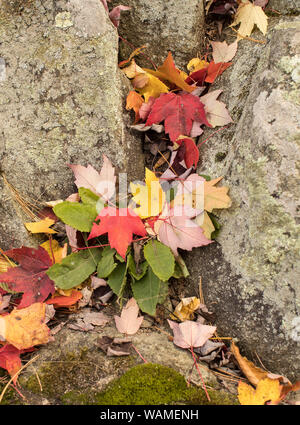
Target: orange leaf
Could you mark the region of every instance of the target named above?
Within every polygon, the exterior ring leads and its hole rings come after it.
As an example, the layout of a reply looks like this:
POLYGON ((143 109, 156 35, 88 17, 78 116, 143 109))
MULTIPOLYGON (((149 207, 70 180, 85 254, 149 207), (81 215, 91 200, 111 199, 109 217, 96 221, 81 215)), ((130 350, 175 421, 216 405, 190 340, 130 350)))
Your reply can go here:
POLYGON ((65 307, 73 305, 82 298, 82 294, 81 291, 73 290, 70 296, 57 296, 50 299, 46 301, 46 304, 52 304, 56 307, 65 307))
POLYGON ((240 367, 244 374, 252 384, 256 386, 261 379, 267 378, 268 372, 256 366, 250 361, 245 357, 241 356, 239 349, 235 344, 233 341, 230 348, 231 351, 234 355, 240 367))
POLYGON ((219 62, 221 63, 216 63, 213 61, 208 65, 207 75, 205 79, 205 82, 212 83, 214 82, 216 78, 220 75, 232 64, 231 62, 227 63, 219 62))
POLYGON ((134 91, 130 91, 127 97, 126 104, 126 109, 128 110, 133 109, 135 113, 135 121, 136 123, 139 119, 139 110, 143 103, 143 99, 141 95, 134 91))
POLYGON ((245 383, 240 381, 238 387, 238 398, 241 405, 263 405, 267 402, 272 402, 269 404, 273 404, 279 398, 280 394, 280 385, 279 380, 269 379, 271 378, 266 378, 259 381, 256 390, 249 385, 245 383))
POLYGON ((176 85, 177 87, 190 93, 195 90, 195 87, 191 87, 190 85, 185 82, 185 79, 180 71, 176 67, 173 60, 171 52, 169 52, 167 58, 162 66, 158 67, 157 71, 153 71, 148 69, 143 69, 147 72, 157 77, 161 80, 166 80, 176 85))

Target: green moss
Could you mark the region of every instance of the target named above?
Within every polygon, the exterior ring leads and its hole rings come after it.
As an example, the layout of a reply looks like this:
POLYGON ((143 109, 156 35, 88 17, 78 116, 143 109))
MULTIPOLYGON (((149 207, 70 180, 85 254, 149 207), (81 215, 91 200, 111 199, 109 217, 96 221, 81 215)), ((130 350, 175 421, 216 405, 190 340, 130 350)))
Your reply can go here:
POLYGON ((179 402, 190 404, 235 404, 237 403, 235 398, 222 392, 218 392, 213 390, 208 390, 211 400, 209 403, 203 390, 195 387, 188 387, 185 378, 173 369, 157 364, 142 364, 131 369, 120 378, 109 385, 105 391, 99 394, 95 395, 95 404, 102 405, 137 405, 174 404, 179 402))
POLYGON ((216 162, 220 162, 225 159, 225 158, 227 155, 227 153, 223 152, 218 152, 215 156, 215 160, 216 162))

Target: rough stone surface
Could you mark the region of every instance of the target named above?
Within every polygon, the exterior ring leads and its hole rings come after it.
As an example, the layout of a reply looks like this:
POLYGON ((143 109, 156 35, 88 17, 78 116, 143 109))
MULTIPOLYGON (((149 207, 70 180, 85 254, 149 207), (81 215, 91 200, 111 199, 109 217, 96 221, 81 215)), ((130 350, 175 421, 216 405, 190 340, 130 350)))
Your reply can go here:
MULTIPOLYGON (((143 159, 140 140, 126 129, 131 117, 127 114, 123 116, 125 97, 122 91, 125 87, 123 78, 118 68, 118 35, 103 6, 98 0, 87 0, 84 4, 79 0, 47 1, 4 2, 0 10, 0 56, 5 62, 5 71, 1 71, 0 92, 0 118, 1 122, 0 151, 1 168, 12 185, 28 198, 41 201, 64 198, 74 191, 72 172, 66 164, 71 163, 90 164, 100 171, 103 153, 107 155, 120 172, 128 172, 130 179, 143 176, 143 159), (133 154, 137 160, 132 161, 133 154)), ((8 188, 3 189, 3 179, 0 181, 0 246, 4 249, 30 242, 21 221, 16 215, 8 188)))
MULTIPOLYGON (((55 341, 49 343, 40 349, 38 359, 23 372, 21 379, 22 388, 29 391, 26 397, 38 404, 59 404, 62 395, 69 391, 79 391, 83 394, 87 391, 99 392, 104 390, 110 382, 119 377, 129 369, 138 364, 144 363, 133 349, 131 356, 119 357, 108 357, 97 345, 97 339, 105 335, 111 337, 123 337, 116 329, 112 322, 103 327, 95 327, 93 331, 86 332, 74 331, 65 327, 55 336, 55 341), (44 394, 39 391, 34 395, 30 384, 36 383, 36 370, 45 385, 44 394), (50 366, 52 370, 49 376, 47 371, 50 366), (69 371, 73 362, 73 370, 69 371)), ((196 385, 202 385, 199 376, 193 365, 193 360, 191 354, 187 350, 177 349, 165 334, 149 328, 139 329, 137 334, 133 336, 132 341, 134 345, 144 358, 150 363, 154 363, 173 368, 188 379, 192 370, 191 379, 196 385)), ((204 365, 200 365, 201 373, 206 384, 216 389, 221 388, 214 374, 204 365)))
MULTIPOLYGON (((201 173, 216 176, 225 175, 224 184, 228 184, 233 202, 231 209, 216 212, 223 226, 217 242, 203 249, 195 250, 187 256, 195 290, 202 275, 205 299, 210 309, 215 311, 220 333, 240 338, 242 350, 249 355, 257 353, 270 370, 283 373, 292 378, 299 378, 300 370, 299 352, 300 346, 299 235, 299 117, 300 111, 299 94, 300 26, 298 18, 285 18, 280 20, 271 20, 266 45, 240 41, 234 64, 223 75, 216 87, 224 88, 223 100, 227 105, 235 124, 212 137, 203 147, 201 173)), ((256 31, 254 38, 261 37, 256 31)))
MULTIPOLYGON (((119 30, 120 35, 137 48, 146 44, 148 47, 144 52, 157 66, 161 64, 167 56, 169 50, 172 52, 176 65, 183 68, 191 58, 196 56, 203 50, 204 32, 204 14, 203 1, 195 0, 167 0, 124 0, 120 1, 114 0, 111 4, 115 6, 121 3, 126 6, 130 6, 132 10, 122 13, 119 30)), ((133 49, 128 44, 123 42, 120 46, 121 58, 126 60, 133 49)), ((140 54, 138 63, 146 67, 152 67, 150 63, 140 54)))
POLYGON ((300 4, 299 0, 288 0, 290 1, 282 0, 269 0, 266 11, 270 11, 270 9, 272 9, 276 11, 282 13, 280 14, 293 15, 291 14, 298 15, 300 12, 300 4))

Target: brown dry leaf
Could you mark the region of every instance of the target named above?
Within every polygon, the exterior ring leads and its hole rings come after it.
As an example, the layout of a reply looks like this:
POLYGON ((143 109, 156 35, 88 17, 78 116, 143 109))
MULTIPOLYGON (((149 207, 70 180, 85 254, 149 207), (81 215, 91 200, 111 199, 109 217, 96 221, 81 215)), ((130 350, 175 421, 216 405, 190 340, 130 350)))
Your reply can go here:
POLYGON ((218 208, 216 209, 223 208, 229 208, 231 205, 231 198, 227 195, 229 188, 224 186, 222 187, 214 187, 224 177, 220 177, 209 181, 205 181, 204 186, 204 209, 209 212, 212 212, 213 209, 218 208))
POLYGON ((239 349, 235 344, 233 341, 231 344, 230 350, 234 355, 239 365, 239 366, 244 374, 250 382, 252 384, 256 386, 262 379, 267 378, 268 374, 268 371, 266 371, 256 366, 250 361, 245 357, 243 357, 240 353, 239 349))
POLYGON ((137 332, 141 325, 143 320, 143 316, 138 317, 139 308, 135 299, 131 298, 127 303, 125 307, 123 308, 121 313, 121 317, 115 315, 114 317, 117 329, 121 333, 128 335, 132 335, 137 332))
POLYGON ((241 24, 238 30, 238 34, 237 41, 244 37, 250 36, 252 32, 255 24, 265 36, 267 30, 268 18, 260 6, 257 6, 249 1, 246 3, 240 3, 240 4, 235 15, 235 21, 229 26, 235 26, 241 24))
POLYGON ((194 297, 183 298, 181 301, 176 307, 174 311, 174 314, 170 314, 170 317, 174 320, 178 319, 182 321, 182 322, 186 320, 193 320, 194 318, 194 311, 198 309, 200 305, 200 301, 197 297, 193 296, 194 297))
POLYGON ((13 345, 20 350, 32 347, 33 346, 48 343, 50 330, 45 324, 45 313, 46 305, 43 303, 35 303, 24 309, 15 309, 10 314, 0 318, 0 333, 5 339, 9 343, 13 345))
POLYGON ((270 403, 275 405, 280 396, 281 390, 279 381, 268 378, 264 378, 258 382, 256 390, 249 385, 241 381, 239 382, 238 389, 238 398, 241 405, 263 405, 267 402, 272 402, 270 403))

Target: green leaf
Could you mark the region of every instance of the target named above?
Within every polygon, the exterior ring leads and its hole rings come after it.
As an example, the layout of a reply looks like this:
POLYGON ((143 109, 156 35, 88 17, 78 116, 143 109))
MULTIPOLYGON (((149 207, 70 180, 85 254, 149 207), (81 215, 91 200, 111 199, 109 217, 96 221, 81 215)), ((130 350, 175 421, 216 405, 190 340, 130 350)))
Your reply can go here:
POLYGON ((163 285, 167 286, 167 282, 162 282, 152 271, 151 267, 148 267, 147 272, 143 278, 138 281, 132 280, 131 285, 133 292, 134 297, 142 311, 152 316, 155 316, 157 303, 162 299, 163 285))
POLYGON ((199 175, 202 177, 207 181, 211 181, 211 177, 207 175, 201 174, 199 175))
POLYGON ((91 205, 65 201, 56 205, 53 210, 57 217, 59 217, 63 222, 76 229, 83 232, 90 232, 94 221, 97 215, 96 209, 91 205))
POLYGON ((220 230, 222 226, 221 225, 218 221, 215 215, 211 213, 207 212, 215 228, 215 229, 211 234, 211 239, 216 239, 216 238, 219 234, 220 230))
POLYGON ((97 269, 97 276, 100 278, 107 278, 113 271, 117 266, 117 264, 114 260, 114 256, 116 252, 116 250, 109 247, 105 247, 102 252, 102 257, 98 264, 97 269))
MULTIPOLYGON (((125 261, 124 258, 119 255, 119 253, 116 253, 116 259, 120 261, 122 263, 126 262, 125 261)), ((127 251, 128 253, 128 250, 127 251)), ((127 253, 126 254, 127 256, 127 253)))
POLYGON ((129 254, 127 258, 129 272, 132 277, 136 280, 140 280, 145 274, 147 270, 148 266, 148 262, 146 261, 143 262, 139 264, 140 273, 138 273, 136 269, 136 265, 133 257, 132 254, 129 254))
POLYGON ((97 201, 98 201, 100 197, 94 193, 89 189, 88 188, 80 187, 78 191, 81 201, 85 204, 91 205, 95 207, 96 207, 97 201))
MULTIPOLYGON (((189 276, 190 275, 186 265, 183 259, 179 254, 176 258, 176 265, 178 265, 181 271, 182 275, 179 277, 185 277, 185 278, 189 276)), ((176 277, 175 275, 174 277, 176 277)))
POLYGON ((64 258, 61 263, 57 263, 50 267, 48 271, 46 272, 50 279, 52 279, 57 287, 67 290, 77 286, 89 277, 96 270, 97 264, 101 257, 101 250, 97 248, 93 248, 79 251, 80 252, 73 253, 64 258))
POLYGON ((125 288, 127 281, 126 277, 127 271, 127 263, 122 263, 124 264, 118 264, 117 266, 110 275, 107 282, 110 287, 115 294, 119 297, 121 297, 125 288))
POLYGON ((144 250, 144 255, 146 259, 150 265, 153 271, 162 281, 166 281, 173 275, 175 266, 175 259, 170 248, 160 242, 156 240, 149 240, 149 242, 145 245, 144 250))

